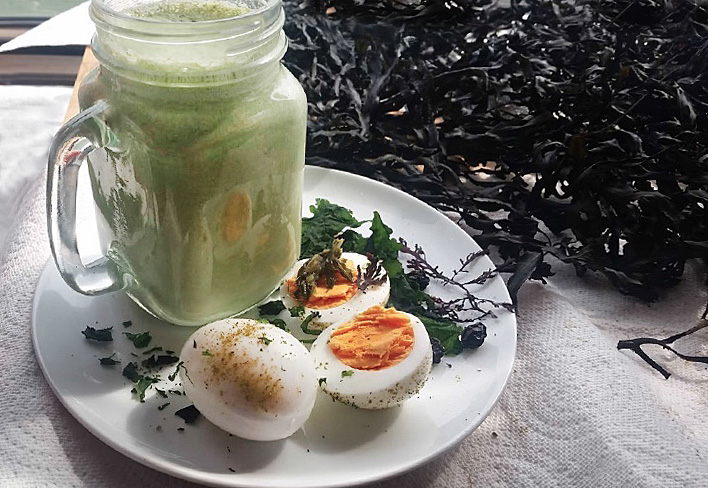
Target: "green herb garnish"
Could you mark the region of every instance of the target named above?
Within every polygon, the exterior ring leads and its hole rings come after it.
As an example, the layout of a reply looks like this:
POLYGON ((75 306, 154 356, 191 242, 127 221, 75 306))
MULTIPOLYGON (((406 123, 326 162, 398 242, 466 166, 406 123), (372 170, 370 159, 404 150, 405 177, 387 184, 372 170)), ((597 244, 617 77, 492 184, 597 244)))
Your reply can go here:
POLYGON ((350 370, 345 370, 341 372, 341 376, 342 378, 347 377, 351 377, 354 373, 354 371, 350 370))
POLYGON ((102 366, 111 366, 115 365, 119 363, 120 362, 112 358, 117 354, 115 353, 114 352, 111 356, 102 358, 99 358, 99 361, 102 366))
POLYGON ((211 357, 214 355, 207 349, 206 349, 202 351, 202 356, 211 357))
POLYGON ((309 323, 315 318, 320 316, 320 313, 315 311, 309 314, 305 317, 301 323, 301 329, 304 333, 312 335, 319 335, 321 332, 321 330, 309 328, 309 323))
POLYGON ((262 315, 268 315, 273 316, 277 315, 281 312, 287 308, 281 300, 274 301, 268 302, 262 305, 258 306, 259 314, 262 315))
POLYGON ((326 378, 319 378, 318 381, 319 386, 323 386, 321 385, 326 384, 326 378))
POLYGON ((258 340, 262 342, 266 345, 269 345, 272 341, 273 340, 269 338, 264 335, 260 337, 258 337, 258 340))
POLYGON ((297 305, 299 306, 295 306, 288 309, 291 317, 300 317, 304 316, 305 308, 301 305, 297 305))
POLYGON ((95 341, 100 342, 108 342, 113 340, 112 335, 112 327, 101 329, 96 329, 88 325, 82 332, 86 339, 95 341))
POLYGON ((270 323, 283 330, 288 331, 288 328, 286 323, 283 319, 275 318, 274 319, 270 319, 269 322, 270 323))
POLYGON ((126 328, 131 326, 133 321, 129 320, 127 321, 122 322, 122 325, 126 328))
POLYGON ((148 346, 152 338, 149 331, 139 333, 135 334, 127 332, 122 333, 132 342, 136 348, 143 348, 148 346))
POLYGON ((131 392, 135 393, 139 398, 140 402, 144 402, 145 392, 150 386, 159 381, 157 377, 150 377, 143 375, 138 371, 137 364, 131 361, 122 371, 123 375, 135 384, 131 392))
POLYGON ((149 369, 155 369, 159 367, 176 363, 180 360, 178 357, 170 355, 152 355, 141 363, 144 368, 149 369))
POLYGON ((333 238, 347 227, 356 228, 360 226, 361 222, 354 218, 350 210, 335 204, 331 203, 325 199, 317 199, 316 204, 309 207, 314 216, 302 219, 302 234, 301 257, 308 257, 312 256, 326 248, 331 244, 333 238))
POLYGON ((158 410, 161 411, 165 409, 166 407, 170 405, 170 402, 167 402, 157 407, 158 410))

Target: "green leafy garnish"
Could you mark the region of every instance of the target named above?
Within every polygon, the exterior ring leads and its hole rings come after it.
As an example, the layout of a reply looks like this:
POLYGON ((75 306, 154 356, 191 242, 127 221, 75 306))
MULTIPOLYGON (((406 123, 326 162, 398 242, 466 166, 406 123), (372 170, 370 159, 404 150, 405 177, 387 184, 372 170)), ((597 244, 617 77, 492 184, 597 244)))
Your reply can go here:
POLYGON ((158 410, 161 411, 165 409, 166 407, 170 405, 170 402, 167 402, 157 407, 158 410))
POLYGON ((120 362, 112 358, 117 354, 115 353, 114 352, 111 356, 102 358, 99 358, 99 361, 102 366, 111 366, 115 365, 119 363, 120 362))
POLYGON ((262 305, 258 306, 259 314, 262 315, 270 315, 272 316, 277 315, 281 312, 287 308, 281 300, 274 301, 268 302, 262 305))
POLYGON ((301 305, 297 305, 299 306, 295 306, 288 309, 291 317, 300 317, 304 316, 305 308, 301 305))
POLYGON ((129 320, 127 321, 122 322, 122 325, 126 328, 131 326, 133 321, 129 320))
POLYGON ((326 384, 326 378, 319 378, 318 381, 319 386, 323 386, 321 385, 326 384))
POLYGON ((143 348, 148 346, 152 338, 149 331, 139 333, 135 334, 127 332, 122 333, 132 342, 136 348, 143 348))
POLYGON ((272 341, 273 340, 269 338, 264 335, 259 337, 258 336, 258 340, 262 342, 266 345, 269 345, 272 341))
POLYGON ((418 315, 418 317, 424 325, 430 336, 438 339, 443 346, 446 355, 455 355, 461 353, 464 348, 460 339, 460 335, 463 329, 460 325, 451 320, 443 318, 432 318, 418 315))
POLYGON ((351 377, 354 373, 354 371, 350 370, 345 370, 341 372, 341 376, 342 378, 347 377, 351 377))
POLYGON ((163 398, 168 398, 167 392, 164 390, 157 388, 155 388, 156 391, 159 396, 163 398))
MULTIPOLYGON (((146 355, 151 354, 155 352, 159 352, 163 350, 163 348, 159 346, 155 347, 143 352, 143 355, 146 355)), ((171 352, 167 351, 169 355, 171 352)))
POLYGON ((270 323, 283 330, 288 331, 288 328, 286 323, 283 319, 275 318, 274 319, 270 319, 269 322, 270 323))
POLYGON ((331 203, 325 199, 317 199, 316 204, 309 207, 314 216, 302 219, 302 234, 301 257, 310 257, 328 247, 334 237, 347 227, 356 228, 360 226, 361 222, 354 218, 350 210, 335 204, 331 203))
POLYGON ((138 381, 141 376, 137 368, 137 363, 131 362, 123 368, 122 375, 131 381, 134 382, 138 381))
POLYGON ((207 349, 206 349, 202 351, 202 355, 204 356, 211 357, 214 355, 207 349))
POLYGON ((137 364, 131 361, 123 370, 122 374, 136 385, 130 390, 139 397, 140 402, 144 402, 145 392, 150 386, 158 381, 158 377, 150 377, 143 375, 138 371, 137 364))
POLYGON ((145 394, 146 390, 152 385, 158 381, 159 379, 145 376, 142 376, 137 382, 131 391, 137 395, 141 403, 144 402, 145 394))
POLYGON ((312 335, 319 335, 322 330, 312 329, 309 328, 309 323, 315 318, 320 316, 320 313, 315 311, 307 315, 303 320, 301 324, 301 329, 304 333, 312 335))
POLYGON ((113 340, 112 335, 112 327, 101 329, 96 329, 88 325, 82 332, 86 339, 95 341, 100 342, 108 342, 113 340))

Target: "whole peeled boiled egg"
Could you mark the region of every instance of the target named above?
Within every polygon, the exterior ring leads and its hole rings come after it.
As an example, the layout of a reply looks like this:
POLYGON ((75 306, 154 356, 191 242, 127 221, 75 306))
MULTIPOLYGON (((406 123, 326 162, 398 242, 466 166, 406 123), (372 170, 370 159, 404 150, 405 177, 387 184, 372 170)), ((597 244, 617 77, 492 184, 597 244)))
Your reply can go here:
POLYGON ((183 346, 180 357, 184 366, 180 371, 181 381, 187 396, 207 419, 225 431, 242 438, 265 441, 281 439, 290 436, 302 426, 311 414, 318 391, 313 359, 303 345, 291 335, 275 326, 248 319, 225 319, 204 326, 196 331, 183 346))
MULTIPOLYGON (((382 267, 380 271, 380 278, 376 284, 370 284, 362 290, 358 285, 359 273, 365 273, 368 267, 372 264, 366 256, 356 253, 345 252, 340 255, 342 261, 352 274, 351 282, 339 273, 336 277, 333 286, 329 287, 324 278, 319 280, 311 295, 305 300, 298 296, 296 290, 296 279, 299 271, 309 261, 306 259, 298 261, 287 274, 280 288, 281 299, 287 308, 303 306, 305 316, 315 314, 313 319, 309 322, 308 327, 315 330, 322 330, 331 325, 344 322, 375 305, 385 305, 389 299, 390 291, 390 281, 382 267)), ((294 327, 293 332, 299 337, 298 327, 294 327)))
POLYGON ((432 348, 428 334, 422 322, 415 316, 389 308, 374 306, 359 314, 349 322, 331 326, 324 330, 313 343, 310 352, 316 362, 316 372, 320 387, 336 400, 356 407, 368 409, 382 409, 397 405, 418 393, 425 383, 432 366, 432 348))

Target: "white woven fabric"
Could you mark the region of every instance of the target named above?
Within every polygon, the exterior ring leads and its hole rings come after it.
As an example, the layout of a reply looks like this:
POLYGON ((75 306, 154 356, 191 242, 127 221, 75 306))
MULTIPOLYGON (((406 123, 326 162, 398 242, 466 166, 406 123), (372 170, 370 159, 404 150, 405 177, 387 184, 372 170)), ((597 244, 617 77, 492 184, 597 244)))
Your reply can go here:
MULTIPOLYGON (((661 302, 650 306, 622 296, 597 277, 576 278, 572 270, 560 267, 548 285, 527 283, 520 292, 519 333, 517 360, 512 378, 499 404, 486 421, 458 447, 423 467, 398 478, 374 485, 379 488, 498 486, 543 487, 700 487, 708 481, 708 368, 673 359, 659 350, 651 351, 674 375, 667 381, 630 353, 616 351, 616 340, 640 335, 667 336, 695 325, 706 302, 705 279, 696 266, 688 266, 683 284, 667 293, 661 302)), ((45 226, 43 183, 39 181, 20 203, 4 254, 0 253, 0 378, 2 393, 0 397, 0 487, 163 487, 195 486, 144 467, 112 450, 85 430, 57 401, 43 377, 34 358, 29 331, 33 293, 40 272, 49 255, 45 226)), ((36 144, 48 145, 52 133, 34 119, 36 112, 28 111, 19 123, 32 132, 36 144)), ((679 342, 677 346, 690 353, 708 353, 708 330, 679 342)), ((34 164, 35 154, 3 154, 0 169, 14 156, 16 163, 34 164)), ((65 106, 65 101, 45 97, 43 103, 65 106)))

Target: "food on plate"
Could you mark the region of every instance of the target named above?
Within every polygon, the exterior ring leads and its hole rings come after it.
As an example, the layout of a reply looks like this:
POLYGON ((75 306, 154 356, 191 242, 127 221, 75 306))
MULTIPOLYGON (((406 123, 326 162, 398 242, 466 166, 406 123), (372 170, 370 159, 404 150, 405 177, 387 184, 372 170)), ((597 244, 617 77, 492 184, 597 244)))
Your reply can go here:
POLYGON ((343 324, 336 324, 325 329, 312 344, 311 353, 315 361, 318 380, 321 388, 336 400, 356 407, 368 409, 382 409, 397 405, 418 393, 426 381, 432 366, 432 349, 428 333, 420 320, 411 314, 380 306, 374 306, 359 314, 350 321, 343 324))
POLYGON ((181 381, 186 394, 200 412, 211 422, 229 433, 246 439, 266 441, 286 438, 299 429, 309 417, 314 405, 317 389, 317 383, 313 359, 303 345, 288 333, 272 325, 248 319, 224 319, 198 329, 187 341, 179 355, 184 364, 180 371, 181 381))
POLYGON ((390 282, 382 267, 375 283, 368 283, 364 288, 361 278, 372 264, 367 256, 341 251, 341 240, 335 240, 330 248, 308 259, 298 261, 287 274, 281 288, 281 300, 287 308, 303 307, 303 315, 315 314, 308 324, 309 329, 320 331, 331 325, 344 322, 375 305, 384 305, 388 302, 390 291, 390 282))

